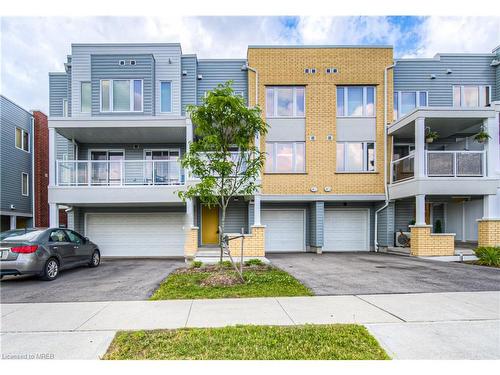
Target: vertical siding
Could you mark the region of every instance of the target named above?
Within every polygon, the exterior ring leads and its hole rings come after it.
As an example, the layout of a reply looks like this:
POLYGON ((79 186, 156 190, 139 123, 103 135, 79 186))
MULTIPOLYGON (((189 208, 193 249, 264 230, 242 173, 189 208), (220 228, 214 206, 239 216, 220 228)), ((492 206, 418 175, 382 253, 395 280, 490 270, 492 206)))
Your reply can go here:
POLYGON ((76 44, 72 46, 71 64, 72 63, 71 77, 72 93, 72 102, 73 116, 89 116, 79 112, 80 94, 80 85, 82 81, 91 81, 91 55, 115 55, 126 54, 130 55, 139 54, 148 54, 153 56, 155 63, 155 68, 153 72, 154 88, 154 114, 164 116, 179 116, 181 112, 181 49, 179 44, 106 44, 96 45, 76 44), (163 80, 172 82, 172 114, 160 114, 160 87, 159 82, 163 80))
POLYGON ((182 64, 181 71, 186 73, 181 75, 181 80, 182 86, 181 95, 182 115, 185 115, 186 105, 191 104, 197 105, 197 60, 196 55, 186 55, 182 57, 182 64))
POLYGON ((197 98, 198 104, 202 102, 202 99, 207 91, 214 89, 218 84, 222 84, 230 80, 233 80, 233 88, 236 93, 242 93, 247 103, 248 83, 248 76, 247 71, 242 71, 241 67, 246 63, 245 59, 224 60, 216 59, 211 60, 198 60, 198 74, 202 74, 202 79, 197 80, 197 98))
POLYGON ((453 106, 452 86, 461 84, 492 85, 492 99, 498 95, 495 83, 495 70, 490 65, 494 57, 493 54, 448 55, 444 54, 438 58, 428 59, 404 59, 398 60, 394 70, 394 91, 415 90, 428 91, 429 95, 428 100, 429 106, 453 106), (436 79, 430 79, 431 74, 436 75, 436 79), (451 69, 452 73, 447 75, 447 69, 451 69))
POLYGON ((65 73, 49 73, 49 116, 63 116, 63 99, 68 99, 68 75, 65 73))
POLYGON ((311 214, 310 215, 310 225, 311 231, 310 246, 322 247, 324 243, 324 202, 312 202, 310 209, 311 214))
MULTIPOLYGON (((131 116, 142 115, 147 115, 152 116, 154 113, 154 69, 155 63, 152 55, 129 54, 101 55, 91 55, 92 99, 92 116, 123 116, 123 113, 104 113, 100 111, 100 79, 143 79, 143 112, 131 112, 126 114, 131 116), (129 60, 135 60, 137 65, 130 65, 129 60), (126 65, 119 65, 119 60, 124 60, 126 65)), ((80 107, 80 103, 77 103, 78 111, 81 111, 80 107)))
POLYGON ((32 184, 32 155, 33 139, 31 119, 32 115, 5 97, 0 94, 0 187, 0 210, 15 213, 32 213, 32 201, 33 197, 32 184), (18 127, 28 131, 30 138, 30 152, 26 152, 15 147, 15 128, 18 127), (29 196, 22 196, 22 173, 28 173, 29 179, 29 187, 28 185, 29 196), (15 212, 10 209, 11 203, 16 206, 15 212))
MULTIPOLYGON (((377 233, 379 245, 386 247, 390 246, 394 246, 394 224, 395 206, 393 201, 387 207, 378 214, 378 233, 377 233)), ((384 203, 374 205, 374 211, 382 207, 384 203)))

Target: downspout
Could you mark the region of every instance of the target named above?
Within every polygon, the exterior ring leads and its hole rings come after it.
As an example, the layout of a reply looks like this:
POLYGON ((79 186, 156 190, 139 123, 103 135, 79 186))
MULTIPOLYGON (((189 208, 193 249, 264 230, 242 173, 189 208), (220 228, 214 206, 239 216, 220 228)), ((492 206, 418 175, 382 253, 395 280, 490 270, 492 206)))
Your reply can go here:
POLYGON ((384 142, 384 174, 383 172, 384 180, 384 186, 385 204, 375 212, 374 227, 374 248, 375 252, 379 252, 378 235, 378 214, 382 211, 387 208, 389 204, 389 200, 387 180, 387 170, 386 172, 387 164, 387 122, 388 118, 387 114, 388 106, 388 97, 387 82, 388 70, 395 67, 396 63, 386 67, 384 71, 384 142))
POLYGON ((32 112, 31 132, 32 136, 32 143, 31 147, 32 157, 31 156, 32 166, 31 170, 32 176, 31 180, 32 190, 32 227, 36 228, 36 218, 35 220, 36 215, 35 210, 36 212, 35 199, 35 127, 35 122, 34 113, 32 112))

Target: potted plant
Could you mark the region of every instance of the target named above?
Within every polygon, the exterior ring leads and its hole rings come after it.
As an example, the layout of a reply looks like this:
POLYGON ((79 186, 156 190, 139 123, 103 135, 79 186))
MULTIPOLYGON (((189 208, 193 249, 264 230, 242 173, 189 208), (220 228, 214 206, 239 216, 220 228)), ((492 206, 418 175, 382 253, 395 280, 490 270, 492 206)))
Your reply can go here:
POLYGON ((437 137, 439 137, 437 132, 429 130, 427 134, 426 135, 426 143, 431 143, 436 140, 439 138, 437 137))
POLYGON ((434 229, 434 233, 442 233, 442 223, 440 219, 437 219, 435 222, 434 229))
POLYGON ((474 140, 478 142, 479 143, 485 143, 489 139, 492 137, 483 129, 482 129, 474 136, 474 140))

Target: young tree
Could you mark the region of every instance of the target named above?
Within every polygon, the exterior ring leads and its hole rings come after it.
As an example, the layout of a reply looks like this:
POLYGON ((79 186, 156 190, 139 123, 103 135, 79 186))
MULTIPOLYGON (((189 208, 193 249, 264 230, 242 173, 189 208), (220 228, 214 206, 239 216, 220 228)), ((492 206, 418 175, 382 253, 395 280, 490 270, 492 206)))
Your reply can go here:
POLYGON ((260 151, 255 142, 255 137, 260 134, 267 134, 267 125, 261 116, 261 111, 258 107, 248 108, 245 103, 244 98, 234 93, 231 81, 219 85, 205 96, 200 106, 190 105, 186 108, 193 123, 195 139, 191 143, 188 151, 181 160, 182 167, 190 169, 191 173, 199 179, 199 183, 188 187, 186 191, 178 193, 183 200, 197 197, 204 205, 221 207, 221 218, 219 235, 220 259, 223 260, 223 240, 227 208, 232 198, 236 196, 246 196, 253 195, 258 189, 257 179, 265 161, 265 153, 260 151))

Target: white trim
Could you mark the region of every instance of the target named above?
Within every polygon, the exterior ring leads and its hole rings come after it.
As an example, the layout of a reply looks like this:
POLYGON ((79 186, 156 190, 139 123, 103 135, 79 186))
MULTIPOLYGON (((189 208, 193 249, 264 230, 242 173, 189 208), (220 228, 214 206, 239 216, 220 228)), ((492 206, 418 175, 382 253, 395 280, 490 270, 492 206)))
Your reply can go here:
POLYGON ((306 169, 306 145, 304 141, 279 141, 277 142, 265 142, 266 152, 267 155, 267 145, 272 143, 273 151, 272 149, 273 155, 273 163, 271 172, 265 169, 265 173, 270 174, 301 174, 305 173, 306 169), (277 171, 277 144, 292 144, 292 157, 293 171, 277 171), (304 161, 304 166, 303 170, 298 171, 296 167, 297 157, 297 144, 304 144, 304 153, 303 157, 304 161))
POLYGON ((131 78, 131 79, 124 78, 122 79, 99 79, 99 112, 102 113, 144 113, 144 80, 131 78), (129 81, 129 111, 115 111, 113 104, 114 95, 113 82, 116 81, 129 81), (102 110, 102 81, 110 81, 109 91, 109 110, 102 110), (141 81, 141 110, 134 110, 134 81, 141 81))
POLYGON ((172 80, 160 80, 160 111, 158 111, 162 114, 169 114, 173 112, 173 87, 172 80), (162 103, 162 91, 161 87, 162 83, 170 83, 170 111, 162 111, 161 105, 162 103))
MULTIPOLYGON (((409 113, 413 111, 415 109, 421 107, 427 107, 429 102, 429 91, 427 90, 397 90, 399 91, 394 91, 394 95, 397 95, 397 115, 393 113, 393 120, 395 121, 402 117, 403 117, 407 114, 401 114, 402 97, 401 93, 415 93, 416 97, 415 103, 416 105, 413 109, 408 112, 409 113), (426 103, 423 105, 420 101, 420 94, 425 92, 426 96, 426 103)), ((393 108, 393 112, 396 112, 395 111, 395 108, 393 108)))
POLYGON ((353 142, 355 141, 343 141, 341 142, 336 142, 336 148, 339 143, 344 144, 344 150, 343 154, 344 162, 344 170, 337 170, 337 159, 335 169, 336 173, 377 173, 376 164, 376 141, 353 142), (358 144, 362 144, 363 170, 353 170, 349 169, 348 160, 347 155, 348 157, 348 147, 345 146, 351 143, 358 144), (368 144, 373 144, 374 158, 374 170, 368 170, 369 162, 367 156, 368 144))
POLYGON ((24 196, 28 197, 29 195, 29 174, 25 172, 22 172, 21 175, 21 192, 22 196, 24 196), (25 195, 24 192, 24 177, 26 174, 26 189, 27 193, 25 195))
POLYGON ((465 84, 452 84, 452 103, 454 108, 480 108, 487 107, 492 101, 492 90, 491 85, 466 84, 465 84), (464 106, 464 87, 476 87, 478 90, 478 106, 464 106), (455 105, 454 91, 455 87, 460 87, 460 105, 458 106, 455 105), (487 88, 489 95, 489 103, 485 103, 482 97, 481 92, 483 88, 487 88))

